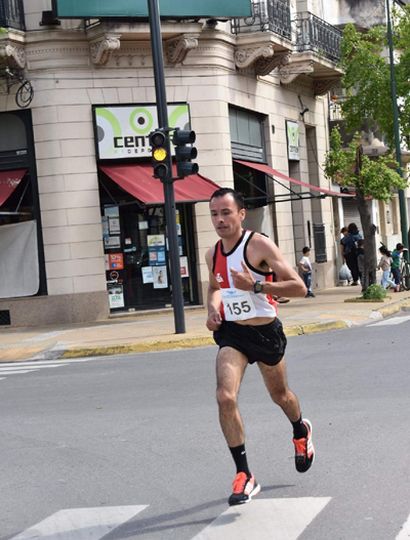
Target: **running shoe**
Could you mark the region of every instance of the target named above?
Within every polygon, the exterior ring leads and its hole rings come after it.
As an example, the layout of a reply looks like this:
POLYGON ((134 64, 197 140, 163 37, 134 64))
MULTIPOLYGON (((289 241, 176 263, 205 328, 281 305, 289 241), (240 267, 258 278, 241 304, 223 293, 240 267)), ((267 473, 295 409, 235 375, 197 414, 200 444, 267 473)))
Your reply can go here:
POLYGON ((233 491, 229 498, 228 502, 230 506, 248 503, 252 498, 255 495, 260 492, 260 485, 256 481, 253 475, 248 475, 244 472, 239 472, 235 477, 233 484, 233 491))
POLYGON ((295 447, 295 466, 297 471, 301 473, 306 472, 310 468, 314 461, 315 456, 315 452, 312 440, 312 425, 310 421, 306 419, 302 419, 303 422, 307 428, 307 437, 302 438, 298 439, 292 439, 295 447))

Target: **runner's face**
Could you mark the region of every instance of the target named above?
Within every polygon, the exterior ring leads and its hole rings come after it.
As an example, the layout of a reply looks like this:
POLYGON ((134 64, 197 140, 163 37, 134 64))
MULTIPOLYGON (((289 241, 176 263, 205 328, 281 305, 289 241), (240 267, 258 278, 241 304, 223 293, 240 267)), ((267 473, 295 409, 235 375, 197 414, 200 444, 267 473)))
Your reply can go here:
POLYGON ((234 236, 240 235, 242 230, 242 223, 245 217, 245 209, 239 209, 232 195, 227 194, 222 197, 216 197, 210 201, 210 208, 212 223, 218 235, 222 238, 228 238, 234 236))

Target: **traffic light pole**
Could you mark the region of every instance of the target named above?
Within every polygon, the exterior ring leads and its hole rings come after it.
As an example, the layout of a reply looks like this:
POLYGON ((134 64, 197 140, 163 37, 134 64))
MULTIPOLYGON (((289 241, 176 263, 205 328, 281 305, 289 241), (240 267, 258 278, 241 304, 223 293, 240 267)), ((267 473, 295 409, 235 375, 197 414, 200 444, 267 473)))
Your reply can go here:
MULTIPOLYGON (((166 146, 167 154, 166 163, 168 170, 166 177, 162 179, 164 192, 164 201, 168 243, 168 249, 170 265, 170 272, 172 291, 172 301, 174 313, 175 329, 175 333, 185 333, 184 307, 180 266, 178 239, 176 220, 176 210, 175 199, 172 175, 172 161, 170 147, 169 133, 167 131, 166 146)), ((159 128, 166 130, 168 129, 168 117, 164 70, 162 42, 159 8, 158 0, 147 0, 149 17, 156 95, 157 109, 159 128)))

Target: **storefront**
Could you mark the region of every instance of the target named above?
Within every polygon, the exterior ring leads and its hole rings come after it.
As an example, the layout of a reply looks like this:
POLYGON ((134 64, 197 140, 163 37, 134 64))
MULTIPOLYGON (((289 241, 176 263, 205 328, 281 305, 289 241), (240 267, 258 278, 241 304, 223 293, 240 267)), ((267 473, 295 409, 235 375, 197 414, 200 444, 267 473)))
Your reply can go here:
POLYGON ((27 297, 46 293, 46 287, 43 248, 33 139, 31 115, 30 111, 11 111, 6 113, 0 113, 0 248, 1 252, 0 263, 0 326, 10 324, 10 312, 7 299, 27 297))
MULTIPOLYGON (((148 140, 149 133, 157 126, 156 109, 153 105, 119 105, 110 107, 93 107, 94 114, 101 208, 102 230, 106 263, 106 278, 110 310, 115 312, 170 307, 172 303, 172 296, 164 206, 163 186, 160 180, 153 178, 149 159, 150 151, 148 140)), ((174 182, 174 189, 176 205, 178 241, 184 305, 194 305, 199 303, 194 216, 196 202, 208 200, 218 185, 198 174, 174 182)), ((170 127, 189 128, 189 110, 186 104, 169 105, 170 127)))

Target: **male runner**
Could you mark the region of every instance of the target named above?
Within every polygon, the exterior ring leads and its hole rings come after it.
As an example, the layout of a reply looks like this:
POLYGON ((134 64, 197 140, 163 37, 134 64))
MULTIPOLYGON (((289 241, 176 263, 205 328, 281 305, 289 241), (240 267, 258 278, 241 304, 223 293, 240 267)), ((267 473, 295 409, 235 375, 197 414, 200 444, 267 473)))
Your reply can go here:
POLYGON ((313 463, 312 424, 306 419, 302 419, 298 398, 288 387, 284 354, 287 342, 276 311, 276 301, 271 297, 292 296, 306 296, 306 288, 302 280, 284 259, 278 247, 264 235, 242 229, 242 223, 245 217, 244 201, 242 195, 231 188, 221 188, 214 192, 210 201, 211 220, 220 239, 206 254, 206 261, 209 269, 208 310, 207 328, 213 332, 215 341, 219 346, 216 362, 218 408, 221 427, 235 463, 237 471, 233 484, 233 491, 228 501, 230 505, 248 503, 261 489, 249 469, 246 457, 244 428, 237 402, 240 385, 248 363, 257 362, 268 391, 273 401, 281 407, 293 426, 293 441, 295 449, 295 465, 298 472, 306 472, 313 463))

